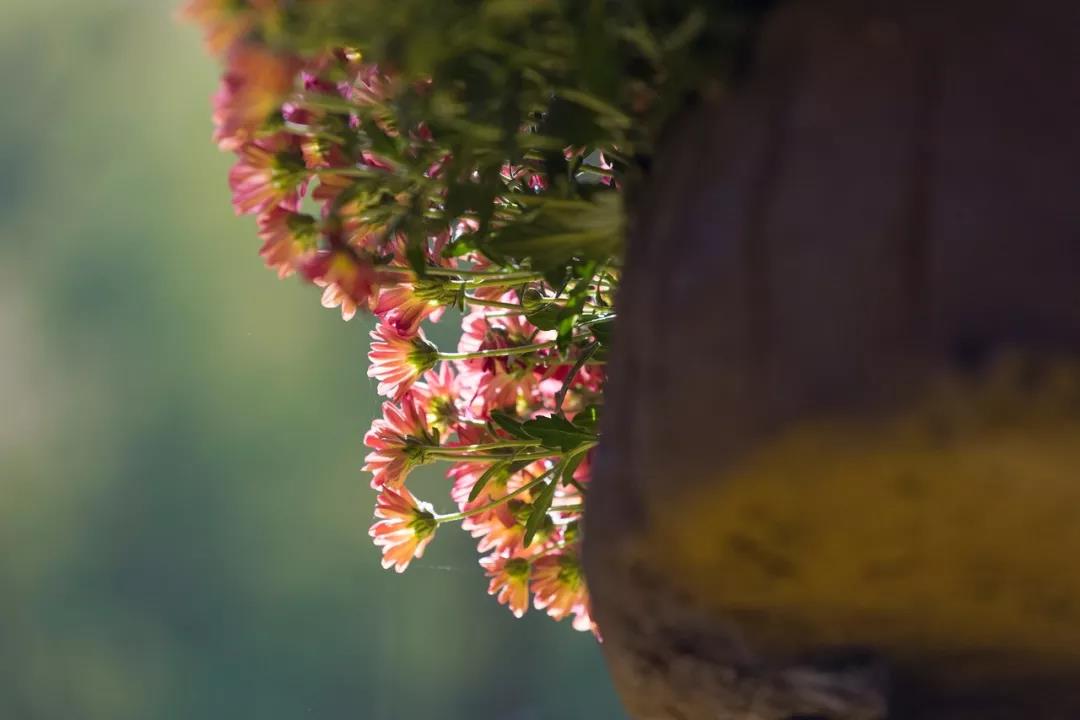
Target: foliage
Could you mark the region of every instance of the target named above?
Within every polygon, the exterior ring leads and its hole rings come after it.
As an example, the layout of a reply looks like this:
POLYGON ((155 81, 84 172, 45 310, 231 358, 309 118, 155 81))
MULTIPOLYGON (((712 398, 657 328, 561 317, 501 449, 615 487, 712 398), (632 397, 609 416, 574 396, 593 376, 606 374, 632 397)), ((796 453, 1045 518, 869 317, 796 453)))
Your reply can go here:
POLYGON ((365 439, 373 487, 380 492, 371 533, 384 552, 384 566, 403 571, 446 523, 459 521, 478 541, 493 592, 519 617, 532 602, 556 619, 573 616, 575 628, 595 630, 577 556, 592 449, 596 443, 624 227, 623 192, 637 183, 664 122, 688 97, 732 81, 761 3, 600 0, 377 1, 191 0, 184 11, 204 25, 210 49, 223 53, 227 69, 215 101, 216 141, 239 158, 229 177, 237 212, 257 215, 264 260, 283 277, 295 272, 324 288, 323 305, 340 306, 346 320, 362 307, 378 316, 369 371, 389 400, 365 439), (441 514, 404 486, 412 467, 447 460, 457 512, 441 514), (448 307, 465 312, 458 351, 445 352, 427 340, 420 325, 440 318, 448 307))

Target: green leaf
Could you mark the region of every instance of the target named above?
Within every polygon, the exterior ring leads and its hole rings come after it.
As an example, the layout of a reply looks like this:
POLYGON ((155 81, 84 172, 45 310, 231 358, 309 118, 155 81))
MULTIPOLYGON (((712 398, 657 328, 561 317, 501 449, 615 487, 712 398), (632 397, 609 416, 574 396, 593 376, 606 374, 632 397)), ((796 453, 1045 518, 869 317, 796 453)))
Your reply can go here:
POLYGON ((503 481, 524 469, 534 461, 530 460, 513 460, 516 455, 504 460, 498 461, 488 468, 478 479, 471 490, 468 499, 469 503, 474 501, 480 494, 486 485, 493 481, 503 481))
POLYGON ((470 492, 468 498, 469 503, 475 501, 489 481, 508 466, 509 462, 505 460, 501 460, 494 463, 479 477, 470 492))
POLYGON ((388 160, 397 161, 401 157, 400 146, 375 123, 372 117, 365 115, 362 119, 362 126, 364 133, 368 138, 371 143, 372 150, 378 155, 388 160))
POLYGON ((599 423, 600 415, 600 407, 594 404, 590 404, 578 412, 574 417, 574 424, 589 432, 596 432, 599 423))
POLYGON ((566 354, 573 340, 573 334, 577 317, 576 313, 572 312, 562 318, 556 328, 557 332, 557 336, 556 340, 558 349, 561 353, 566 354))
POLYGON ((546 282, 554 288, 559 289, 564 286, 569 275, 568 270, 565 265, 557 265, 549 268, 543 269, 544 278, 546 282))
POLYGON ((583 349, 575 363, 567 375, 561 388, 556 396, 556 408, 561 411, 565 396, 574 380, 581 369, 595 351, 598 346, 594 343, 583 349))
POLYGON ((523 429, 523 423, 507 413, 493 409, 490 414, 492 422, 500 428, 515 438, 525 440, 532 440, 536 439, 523 429))
POLYGON ((630 128, 633 123, 632 119, 615 106, 605 100, 590 93, 572 88, 566 87, 555 90, 558 96, 583 107, 593 112, 603 120, 603 124, 612 128, 625 129, 630 128))
POLYGON ((416 272, 421 277, 426 276, 427 257, 424 246, 419 242, 415 242, 412 238, 417 237, 415 234, 410 236, 405 249, 406 259, 410 268, 416 272))
POLYGON ((541 330, 553 330, 558 328, 566 314, 566 310, 562 305, 552 302, 536 289, 531 287, 522 292, 521 303, 525 311, 526 319, 541 330))
MULTIPOLYGON (((606 260, 618 252, 622 244, 622 210, 617 193, 611 191, 597 192, 593 201, 570 201, 545 198, 533 198, 521 203, 533 206, 514 221, 501 226, 485 239, 481 247, 484 253, 495 260, 512 259, 520 261, 529 260, 532 268, 542 272, 553 271, 564 277, 569 264, 577 275, 584 264, 583 260, 606 260)), ((551 278, 554 285, 558 278, 551 278)))
POLYGON ((601 346, 610 346, 615 319, 615 315, 610 315, 591 320, 587 325, 589 331, 601 346))
POLYGON ((570 485, 573 481, 573 477, 574 473, 584 460, 586 456, 586 452, 579 452, 565 458, 562 464, 560 473, 563 485, 570 485))
POLYGON ((557 415, 537 417, 522 424, 522 428, 526 433, 540 441, 547 448, 557 448, 566 453, 571 452, 583 445, 597 441, 597 436, 576 426, 564 417, 557 415))
POLYGON ((524 547, 528 547, 531 543, 537 532, 542 526, 552 503, 556 489, 558 485, 556 478, 543 487, 533 503, 529 517, 526 524, 523 542, 524 547))

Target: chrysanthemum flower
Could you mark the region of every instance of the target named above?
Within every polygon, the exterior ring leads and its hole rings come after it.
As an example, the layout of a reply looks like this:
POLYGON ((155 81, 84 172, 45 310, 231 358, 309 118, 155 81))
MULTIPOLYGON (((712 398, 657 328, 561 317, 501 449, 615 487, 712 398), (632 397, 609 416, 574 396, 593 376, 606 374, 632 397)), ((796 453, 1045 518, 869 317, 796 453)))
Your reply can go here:
MULTIPOLYGON (((453 236, 449 230, 428 236, 422 244, 426 264, 431 267, 454 268, 460 263, 458 258, 444 256, 443 252, 453 236)), ((398 232, 386 241, 381 249, 392 257, 394 265, 405 267, 410 266, 410 251, 411 245, 410 238, 404 233, 398 232)), ((446 305, 457 301, 458 297, 451 292, 454 288, 444 287, 440 289, 446 297, 446 305)), ((401 195, 400 201, 407 204, 410 198, 401 195)), ((435 280, 429 283, 429 290, 435 290, 435 280)))
POLYGON ((382 548, 382 566, 386 569, 393 567, 397 573, 403 572, 414 557, 419 558, 433 538, 437 525, 432 505, 420 501, 407 489, 403 487, 395 489, 387 487, 380 492, 374 514, 379 520, 372 525, 369 531, 375 545, 382 548))
POLYGON ((373 63, 355 63, 355 73, 350 81, 342 84, 341 91, 343 96, 358 105, 370 105, 380 102, 387 97, 390 89, 390 78, 381 72, 380 68, 373 63))
MULTIPOLYGON (((525 532, 524 522, 515 517, 515 510, 529 507, 524 502, 514 499, 493 511, 469 516, 462 522, 462 528, 477 540, 477 552, 501 555, 509 555, 522 550, 525 532)), ((478 501, 470 505, 479 505, 478 501)))
POLYGON ((403 283, 382 290, 373 311, 383 322, 394 327, 400 334, 409 335, 417 332, 422 321, 429 318, 436 323, 441 317, 445 309, 446 283, 420 281, 416 283, 403 283))
POLYGON ((529 604, 529 586, 530 564, 527 559, 520 557, 507 557, 494 554, 481 558, 480 563, 490 580, 488 593, 496 596, 499 603, 506 605, 516 618, 521 618, 527 612, 529 604))
MULTIPOLYGON (((578 369, 569 387, 569 391, 564 401, 563 412, 572 419, 573 415, 585 405, 599 401, 605 377, 603 366, 585 365, 578 369)), ((546 407, 553 407, 556 396, 562 389, 572 368, 573 358, 556 367, 544 367, 538 364, 536 371, 543 371, 543 379, 538 381, 537 390, 546 407)))
POLYGON ((579 632, 584 632, 588 631, 592 633, 598 641, 602 642, 603 640, 599 627, 592 616, 591 607, 591 600, 588 595, 587 590, 584 593, 584 601, 576 605, 574 609, 574 617, 572 621, 572 627, 579 632))
POLYGON ((180 8, 179 15, 203 27, 207 47, 214 53, 220 53, 252 30, 257 23, 275 19, 277 0, 189 0, 180 8))
MULTIPOLYGON (((355 162, 338 143, 328 138, 314 135, 301 137, 301 152, 306 166, 310 169, 345 168, 355 166, 355 162)), ((333 190, 329 192, 324 190, 313 197, 324 200, 335 198, 340 191, 353 183, 354 179, 338 174, 323 172, 319 174, 320 183, 334 185, 333 190)))
MULTIPOLYGON (((487 511, 471 514, 462 521, 462 529, 478 540, 478 552, 508 555, 516 554, 523 550, 525 526, 531 510, 531 502, 535 497, 534 490, 516 494, 514 498, 487 511)), ((541 475, 551 467, 546 461, 537 461, 524 470, 505 479, 496 478, 489 482, 475 500, 469 503, 466 496, 460 506, 463 511, 468 512, 514 492, 541 475)), ((556 539, 556 532, 549 518, 538 532, 529 550, 534 551, 556 539)))
POLYGON ((287 136, 279 135, 247 143, 237 150, 238 160, 229 172, 229 182, 233 195, 233 205, 237 214, 262 213, 280 205, 290 210, 297 210, 307 177, 302 158, 293 140, 287 136))
MULTIPOLYGON (((468 359, 459 363, 462 384, 472 391, 474 411, 481 416, 486 416, 491 409, 513 407, 520 401, 530 402, 537 389, 537 377, 531 370, 528 359, 512 356, 468 359)), ((556 334, 550 331, 540 331, 522 317, 514 315, 491 317, 483 307, 464 316, 462 323, 463 332, 459 342, 459 352, 470 353, 485 350, 505 349, 553 340, 556 334)), ((514 294, 500 296, 503 301, 514 302, 514 294)))
POLYGON ((189 0, 180 8, 180 16, 203 27, 207 47, 214 53, 220 53, 250 29, 253 19, 249 10, 234 0, 189 0))
POLYGON ((321 300, 323 307, 332 308, 340 306, 343 319, 350 320, 355 314, 359 307, 369 307, 377 290, 381 278, 370 259, 364 255, 344 250, 331 250, 317 252, 306 260, 300 268, 310 281, 325 289, 321 300))
POLYGON ((437 443, 428 427, 422 407, 411 395, 405 395, 398 406, 388 402, 383 404, 383 418, 375 420, 364 438, 365 445, 373 449, 365 458, 364 472, 372 472, 372 487, 378 489, 386 486, 399 487, 412 468, 424 462, 423 449, 437 443))
POLYGON ((532 591, 534 595, 534 606, 539 610, 545 610, 549 616, 556 620, 561 620, 571 614, 575 615, 575 629, 588 630, 590 626, 582 626, 586 621, 577 619, 581 617, 588 618, 587 598, 580 561, 574 552, 565 551, 544 556, 533 562, 532 583, 532 591))
MULTIPOLYGON (((453 481, 450 492, 451 499, 456 503, 461 510, 465 510, 469 503, 469 495, 478 480, 490 466, 490 462, 465 461, 453 464, 447 471, 447 478, 453 481)), ((490 495, 491 487, 483 489, 477 500, 487 502, 493 499, 490 495)))
POLYGON ((294 57, 274 52, 262 46, 237 41, 230 49, 226 58, 226 69, 219 87, 213 98, 215 131, 214 139, 223 150, 234 150, 253 139, 258 131, 273 113, 279 111, 282 103, 293 88, 295 79, 301 67, 301 62, 294 57))
POLYGON ((390 325, 384 323, 377 326, 370 334, 373 340, 369 357, 371 363, 367 375, 380 380, 377 389, 379 394, 397 400, 405 393, 419 376, 434 367, 439 358, 437 348, 426 339, 422 332, 414 336, 403 334, 390 325))
POLYGON ((458 423, 460 416, 458 405, 460 393, 455 372, 451 363, 443 362, 438 369, 425 372, 421 381, 412 385, 412 393, 423 405, 429 425, 445 434, 458 423))
POLYGON ((277 271, 279 277, 284 278, 292 274, 302 259, 314 250, 316 235, 315 219, 308 215, 296 213, 278 205, 257 218, 259 236, 265 241, 259 251, 267 266, 277 271))

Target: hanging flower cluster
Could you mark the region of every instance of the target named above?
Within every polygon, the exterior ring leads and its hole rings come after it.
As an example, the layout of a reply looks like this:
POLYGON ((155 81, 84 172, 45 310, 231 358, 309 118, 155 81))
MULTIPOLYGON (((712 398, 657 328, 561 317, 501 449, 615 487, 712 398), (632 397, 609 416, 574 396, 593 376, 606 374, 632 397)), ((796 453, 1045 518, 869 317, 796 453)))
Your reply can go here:
POLYGON ((620 219, 615 147, 556 146, 538 131, 548 109, 537 105, 513 121, 514 146, 503 156, 461 149, 461 132, 439 133, 447 123, 408 119, 408 106, 441 97, 431 79, 406 79, 366 60, 358 49, 333 45, 313 53, 284 51, 261 39, 255 30, 282 22, 276 2, 191 0, 185 12, 206 26, 209 48, 223 54, 226 69, 214 102, 215 142, 237 156, 229 177, 236 213, 255 215, 264 262, 282 278, 295 274, 321 288, 323 306, 338 308, 347 321, 361 308, 375 315, 368 371, 386 401, 364 440, 369 450, 364 467, 378 496, 370 534, 383 553, 383 566, 401 572, 422 553, 443 525, 457 522, 476 539, 491 593, 518 618, 532 605, 557 620, 570 617, 574 628, 596 632, 579 561, 580 529, 603 390, 605 348, 619 274, 616 261, 620 219), (406 484, 413 468, 435 462, 446 463, 448 513, 415 497, 406 484), (423 327, 446 316, 461 320, 457 348, 440 349, 425 336, 423 327), (551 156, 559 159, 560 178, 551 178, 551 156))
POLYGON ((736 68, 754 3, 703 3, 698 0, 506 0, 496 3, 438 3, 422 0, 187 0, 182 13, 204 27, 207 47, 223 59, 225 70, 213 103, 214 141, 237 158, 228 178, 236 213, 255 215, 264 263, 283 278, 294 275, 321 288, 323 304, 350 320, 360 309, 375 315, 368 372, 387 401, 364 440, 369 449, 365 468, 378 495, 371 535, 383 554, 383 565, 401 572, 422 553, 443 525, 457 522, 476 539, 491 593, 519 617, 531 605, 556 619, 571 617, 575 628, 594 631, 578 551, 603 390, 623 230, 622 192, 637 185, 658 131, 672 111, 706 84, 689 69, 707 66, 714 86, 726 67, 736 68), (411 470, 428 463, 446 464, 447 497, 424 503, 406 487, 411 470), (440 348, 425 335, 424 324, 461 320, 457 348, 440 348))

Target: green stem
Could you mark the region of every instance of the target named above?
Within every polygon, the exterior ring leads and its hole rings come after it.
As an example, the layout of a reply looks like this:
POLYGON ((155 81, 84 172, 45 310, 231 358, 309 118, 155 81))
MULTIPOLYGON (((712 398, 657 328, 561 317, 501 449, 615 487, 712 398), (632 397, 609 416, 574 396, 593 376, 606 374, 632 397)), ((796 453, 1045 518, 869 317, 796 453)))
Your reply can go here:
POLYGON ((472 352, 456 353, 439 352, 438 356, 440 360, 451 361, 521 355, 554 348, 558 345, 555 341, 507 348, 496 348, 472 352))
POLYGON ((454 446, 445 446, 435 449, 436 452, 443 452, 447 451, 460 452, 477 452, 518 447, 533 447, 541 444, 539 441, 527 440, 506 440, 504 441, 481 444, 454 446))
POLYGON ((329 111, 350 113, 358 111, 360 107, 341 97, 323 94, 305 94, 298 98, 297 103, 304 107, 329 111))
POLYGON ((504 302, 495 300, 489 300, 466 295, 464 299, 466 303, 477 306, 497 308, 512 310, 517 310, 519 315, 525 312, 520 304, 504 302))
POLYGON ((311 136, 341 144, 345 142, 344 138, 338 136, 318 129, 312 126, 293 122, 285 122, 284 126, 287 132, 298 135, 307 136, 311 136))
POLYGON ((491 502, 479 507, 466 511, 445 515, 436 516, 435 520, 439 524, 463 520, 473 515, 479 514, 495 508, 516 496, 532 489, 540 484, 557 469, 556 465, 525 485, 491 502))
POLYGON ((522 274, 516 275, 507 275, 481 279, 469 280, 469 287, 475 288, 480 287, 500 286, 509 288, 523 285, 529 283, 539 281, 543 279, 540 275, 531 273, 527 274, 522 274))
POLYGON ((336 167, 314 168, 310 170, 313 174, 322 175, 337 175, 345 177, 374 178, 379 177, 385 177, 389 174, 386 170, 363 167, 351 167, 336 167))
POLYGON ((481 280, 523 279, 522 280, 542 279, 542 274, 530 271, 503 271, 479 270, 437 267, 427 267, 426 271, 428 275, 461 278, 474 278, 481 280))
POLYGON ((428 274, 455 277, 485 277, 495 275, 504 275, 508 273, 502 271, 480 270, 454 268, 432 267, 428 267, 426 270, 428 274))
POLYGON ((474 462, 495 462, 509 459, 516 460, 539 460, 551 457, 555 452, 542 452, 523 454, 494 454, 486 453, 464 454, 456 454, 448 453, 443 450, 430 450, 425 453, 431 459, 459 462, 465 461, 474 462))

